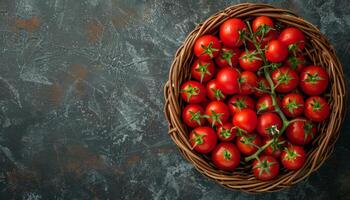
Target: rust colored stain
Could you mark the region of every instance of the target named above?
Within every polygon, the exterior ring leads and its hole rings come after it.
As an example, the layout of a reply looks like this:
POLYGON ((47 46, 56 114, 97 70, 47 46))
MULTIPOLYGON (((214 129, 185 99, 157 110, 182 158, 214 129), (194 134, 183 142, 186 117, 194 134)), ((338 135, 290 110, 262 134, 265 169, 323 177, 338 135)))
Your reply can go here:
POLYGON ((168 153, 173 152, 174 149, 169 147, 163 147, 156 149, 152 151, 152 152, 160 154, 164 154, 168 153))
POLYGON ((57 84, 56 84, 48 87, 47 91, 48 97, 49 102, 54 105, 60 105, 62 101, 64 94, 64 90, 62 86, 57 84))
POLYGON ((34 32, 34 31, 40 27, 40 21, 37 16, 32 16, 31 18, 27 19, 21 19, 17 17, 16 20, 16 29, 23 29, 30 33, 34 32))
POLYGON ((82 65, 78 64, 73 64, 75 65, 72 65, 69 71, 71 75, 72 75, 74 79, 85 79, 88 73, 87 69, 82 65))
POLYGON ((126 163, 126 167, 127 167, 137 164, 141 159, 141 158, 138 154, 134 154, 130 156, 127 158, 125 165, 126 163))
POLYGON ((88 40, 90 43, 94 43, 98 42, 101 38, 103 33, 104 27, 104 26, 95 20, 91 20, 93 21, 88 22, 87 27, 87 36, 88 40))
POLYGON ((75 89, 74 91, 77 96, 82 97, 87 94, 87 89, 88 89, 86 84, 81 80, 77 80, 79 81, 75 83, 74 89, 75 89))

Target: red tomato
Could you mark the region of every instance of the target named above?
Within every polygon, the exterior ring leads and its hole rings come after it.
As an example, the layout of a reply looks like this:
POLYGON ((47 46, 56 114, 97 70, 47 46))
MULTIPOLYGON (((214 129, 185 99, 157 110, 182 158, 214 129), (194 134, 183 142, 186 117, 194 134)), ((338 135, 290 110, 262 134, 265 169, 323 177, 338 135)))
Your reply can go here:
POLYGON ((190 143, 193 149, 200 153, 208 153, 213 150, 216 145, 217 141, 217 136, 215 132, 212 128, 203 126, 199 126, 201 127, 197 127, 190 133, 189 138, 190 143))
POLYGON ((299 146, 291 145, 290 145, 282 152, 281 157, 281 161, 283 165, 286 169, 292 170, 296 170, 301 168, 305 162, 306 158, 306 154, 303 148, 299 146))
POLYGON ((258 77, 257 80, 257 90, 255 91, 255 95, 258 97, 260 97, 266 94, 267 93, 263 91, 268 91, 269 93, 270 89, 270 86, 267 80, 265 79, 267 78, 262 77, 258 77))
MULTIPOLYGON (((268 155, 273 156, 275 158, 279 158, 282 152, 283 147, 285 146, 285 142, 284 138, 280 136, 276 142, 274 142, 267 147, 264 151, 265 154, 268 155)), ((263 146, 271 140, 272 139, 266 138, 264 138, 262 146, 263 146)))
POLYGON ((227 122, 222 125, 218 127, 217 132, 217 133, 219 140, 224 141, 228 141, 226 142, 233 140, 235 137, 237 130, 235 129, 234 128, 233 124, 229 122, 227 122))
POLYGON ((240 19, 236 18, 232 18, 224 22, 220 27, 219 33, 221 41, 222 41, 225 46, 230 47, 238 47, 242 45, 243 43, 241 36, 241 32, 244 32, 246 29, 246 24, 240 19))
POLYGON ((221 125, 227 121, 230 115, 229 110, 226 104, 220 101, 211 101, 207 106, 205 112, 208 117, 207 119, 212 126, 217 126, 221 125))
POLYGON ((286 45, 280 41, 278 40, 270 40, 268 44, 267 49, 265 53, 266 59, 271 62, 281 62, 287 58, 288 54, 288 49, 286 45))
POLYGON ((312 66, 308 66, 303 69, 300 75, 300 87, 302 91, 306 94, 311 96, 318 95, 322 94, 327 88, 329 79, 327 71, 323 68, 318 66, 314 66, 310 65, 312 66))
POLYGON ((199 105, 195 104, 188 104, 184 109, 182 113, 182 117, 184 122, 190 127, 195 128, 193 127, 201 126, 205 124, 205 120, 203 117, 204 113, 204 109, 199 105))
POLYGON ((274 157, 266 155, 263 155, 259 157, 259 160, 254 160, 253 165, 253 173, 256 178, 262 180, 267 181, 265 180, 270 180, 274 178, 278 175, 279 171, 279 164, 277 160, 274 157))
POLYGON ((278 39, 279 33, 278 35, 278 31, 274 30, 270 30, 263 38, 261 42, 261 36, 257 36, 257 41, 261 43, 260 48, 264 49, 269 42, 269 41, 273 40, 278 39))
POLYGON ((254 50, 252 50, 245 52, 247 51, 242 52, 239 58, 239 63, 241 68, 248 71, 254 72, 258 71, 258 69, 262 66, 263 62, 261 57, 259 53, 258 52, 254 50))
POLYGON ((323 121, 328 118, 328 117, 330 113, 330 107, 326 100, 324 98, 317 96, 313 96, 306 99, 305 103, 305 107, 304 114, 306 117, 312 121, 319 122, 323 121))
POLYGON ((184 83, 183 83, 180 91, 182 99, 188 103, 200 103, 205 101, 206 97, 206 89, 201 83, 194 81, 188 81, 184 83))
POLYGON ((215 148, 212 153, 212 158, 213 162, 219 169, 232 171, 239 165, 241 156, 240 153, 235 146, 231 143, 227 142, 223 142, 223 143, 218 144, 215 148))
POLYGON ((291 93, 284 96, 281 103, 282 104, 282 108, 281 109, 286 116, 294 118, 303 114, 304 108, 304 103, 303 96, 297 93, 291 93))
POLYGON ((256 146, 261 146, 261 137, 256 134, 245 134, 241 136, 239 136, 237 137, 236 144, 241 153, 247 156, 254 154, 258 149, 256 146))
POLYGON ((267 33, 266 30, 261 30, 263 29, 267 29, 267 26, 271 28, 274 28, 274 24, 271 18, 270 18, 266 16, 260 16, 254 19, 252 24, 252 28, 254 32, 263 31, 264 31, 265 35, 267 33))
POLYGON ((191 68, 191 77, 201 82, 206 82, 210 80, 214 75, 215 70, 215 66, 213 62, 211 60, 207 61, 202 61, 198 59, 196 60, 195 60, 191 68))
POLYGON ((233 125, 249 133, 253 132, 256 127, 257 123, 257 116, 255 112, 252 109, 246 108, 238 112, 233 116, 232 121, 233 125))
POLYGON ((234 94, 238 92, 239 90, 239 81, 238 83, 239 77, 239 72, 235 69, 228 67, 221 69, 217 74, 216 78, 218 86, 225 94, 234 94))
POLYGON ((240 111, 245 108, 254 109, 254 102, 252 98, 248 96, 242 95, 236 95, 234 96, 228 100, 228 106, 231 112, 231 114, 233 117, 235 113, 239 111, 240 111))
MULTIPOLYGON (((273 112, 275 109, 274 105, 273 107, 273 103, 272 96, 269 94, 265 94, 258 99, 256 103, 256 109, 258 113, 267 112, 273 112)), ((277 105, 280 105, 280 101, 279 97, 276 97, 276 101, 277 105)))
POLYGON ((293 51, 296 50, 300 50, 304 49, 305 45, 305 39, 304 35, 299 29, 291 27, 292 28, 287 28, 282 31, 279 37, 279 40, 289 47, 288 48, 288 49, 293 51))
POLYGON ((275 90, 278 92, 283 93, 287 93, 292 91, 293 90, 298 86, 299 80, 298 74, 295 71, 288 67, 284 66, 282 66, 272 71, 271 76, 272 79, 275 85, 278 85, 275 90))
POLYGON ((201 60, 207 60, 207 61, 215 57, 219 54, 221 48, 221 44, 218 39, 215 36, 211 35, 205 35, 200 37, 196 40, 196 41, 194 45, 194 54, 201 60))
POLYGON ((309 143, 316 135, 316 127, 311 122, 307 120, 302 118, 297 118, 301 120, 293 122, 287 127, 286 132, 287 137, 290 142, 296 145, 304 145, 309 143))
POLYGON ((221 50, 220 54, 215 59, 215 60, 217 64, 220 68, 229 67, 236 67, 238 63, 238 61, 240 54, 240 50, 237 48, 231 48, 223 47, 221 50))
POLYGON ((246 95, 254 93, 255 89, 256 87, 257 89, 257 79, 256 75, 252 72, 248 71, 243 71, 240 76, 239 81, 240 85, 240 89, 239 94, 244 95, 246 95))
POLYGON ((274 113, 271 112, 262 114, 258 117, 257 130, 257 131, 261 136, 266 137, 270 137, 276 134, 281 130, 282 126, 282 121, 278 115, 274 113))
POLYGON ((286 59, 284 63, 284 65, 291 68, 292 69, 297 71, 298 72, 302 72, 300 71, 304 68, 305 62, 305 58, 304 56, 300 54, 300 55, 295 56, 291 56, 286 59))
POLYGON ((227 97, 226 96, 218 87, 218 85, 216 79, 212 80, 208 82, 206 87, 207 91, 207 95, 209 98, 209 99, 213 101, 214 100, 219 100, 217 101, 223 100, 227 97))

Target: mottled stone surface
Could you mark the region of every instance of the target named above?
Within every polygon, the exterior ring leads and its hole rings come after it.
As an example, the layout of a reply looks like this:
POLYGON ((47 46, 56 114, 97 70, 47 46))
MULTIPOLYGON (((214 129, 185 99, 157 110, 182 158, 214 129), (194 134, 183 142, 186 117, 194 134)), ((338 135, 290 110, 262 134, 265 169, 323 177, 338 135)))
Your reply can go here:
MULTIPOLYGON (((281 192, 257 195, 251 195, 227 190, 199 174, 181 155, 167 134, 167 125, 162 112, 163 106, 162 87, 165 83, 174 53, 189 32, 200 22, 221 9, 242 1, 208 0, 193 1, 187 0, 150 0, 1 0, 0 5, 1 14, 0 27, 0 199, 23 199, 28 200, 51 199, 185 199, 234 199, 238 200, 271 199, 350 199, 349 122, 347 118, 333 156, 307 180, 281 192)), ((346 77, 350 79, 349 58, 350 25, 349 2, 345 0, 280 1, 265 1, 277 6, 291 9, 319 27, 334 45, 345 69, 346 77)))

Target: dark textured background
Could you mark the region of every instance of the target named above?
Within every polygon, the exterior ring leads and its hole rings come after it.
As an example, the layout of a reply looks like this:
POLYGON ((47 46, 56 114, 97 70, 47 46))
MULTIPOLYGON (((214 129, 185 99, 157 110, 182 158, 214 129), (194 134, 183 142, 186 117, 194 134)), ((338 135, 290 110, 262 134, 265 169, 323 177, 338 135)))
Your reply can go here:
MULTIPOLYGON (((350 199, 350 176, 349 119, 347 119, 333 155, 322 167, 307 180, 289 189, 276 193, 252 195, 227 190, 199 174, 180 154, 167 134, 167 125, 162 112, 163 106, 162 87, 166 80, 174 53, 186 36, 197 24, 216 12, 240 1, 210 0, 165 0, 123 0, 0 0, 0 195, 0 199, 22 199, 29 200, 52 199, 199 199, 205 200, 218 199, 250 200, 255 199, 350 199)), ((281 1, 267 1, 278 7, 289 8, 319 27, 334 45, 343 64, 348 81, 350 77, 349 67, 350 27, 349 2, 345 0, 281 1)))

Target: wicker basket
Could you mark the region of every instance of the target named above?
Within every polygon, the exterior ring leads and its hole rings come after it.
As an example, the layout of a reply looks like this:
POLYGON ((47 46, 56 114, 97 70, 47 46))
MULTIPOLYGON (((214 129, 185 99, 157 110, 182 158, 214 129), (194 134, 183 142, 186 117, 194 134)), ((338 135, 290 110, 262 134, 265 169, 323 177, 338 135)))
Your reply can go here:
POLYGON ((210 17, 191 32, 183 44, 177 51, 169 73, 169 79, 164 88, 165 104, 165 112, 169 125, 169 134, 185 158, 192 162, 198 171, 204 175, 214 180, 225 187, 251 193, 277 191, 302 181, 321 166, 325 160, 329 157, 333 150, 341 128, 345 115, 347 91, 344 79, 343 69, 337 57, 333 48, 325 37, 315 26, 299 17, 294 13, 288 10, 276 8, 266 4, 257 4, 245 3, 232 6, 210 17), (308 150, 308 155, 307 160, 302 168, 296 171, 281 171, 279 176, 270 181, 262 181, 258 180, 253 176, 248 167, 244 168, 238 168, 233 172, 222 171, 216 168, 206 157, 191 150, 188 140, 189 129, 181 122, 181 111, 184 104, 179 96, 181 82, 189 79, 190 75, 190 68, 191 64, 194 59, 193 50, 194 43, 198 37, 207 34, 216 34, 219 27, 224 21, 232 17, 237 17, 243 19, 248 19, 263 15, 273 18, 276 22, 286 26, 291 26, 296 27, 302 30, 309 42, 306 45, 306 56, 313 64, 322 66, 326 68, 330 77, 330 85, 326 97, 330 103, 332 112, 329 119, 318 125, 318 136, 313 142, 312 148, 308 150))

